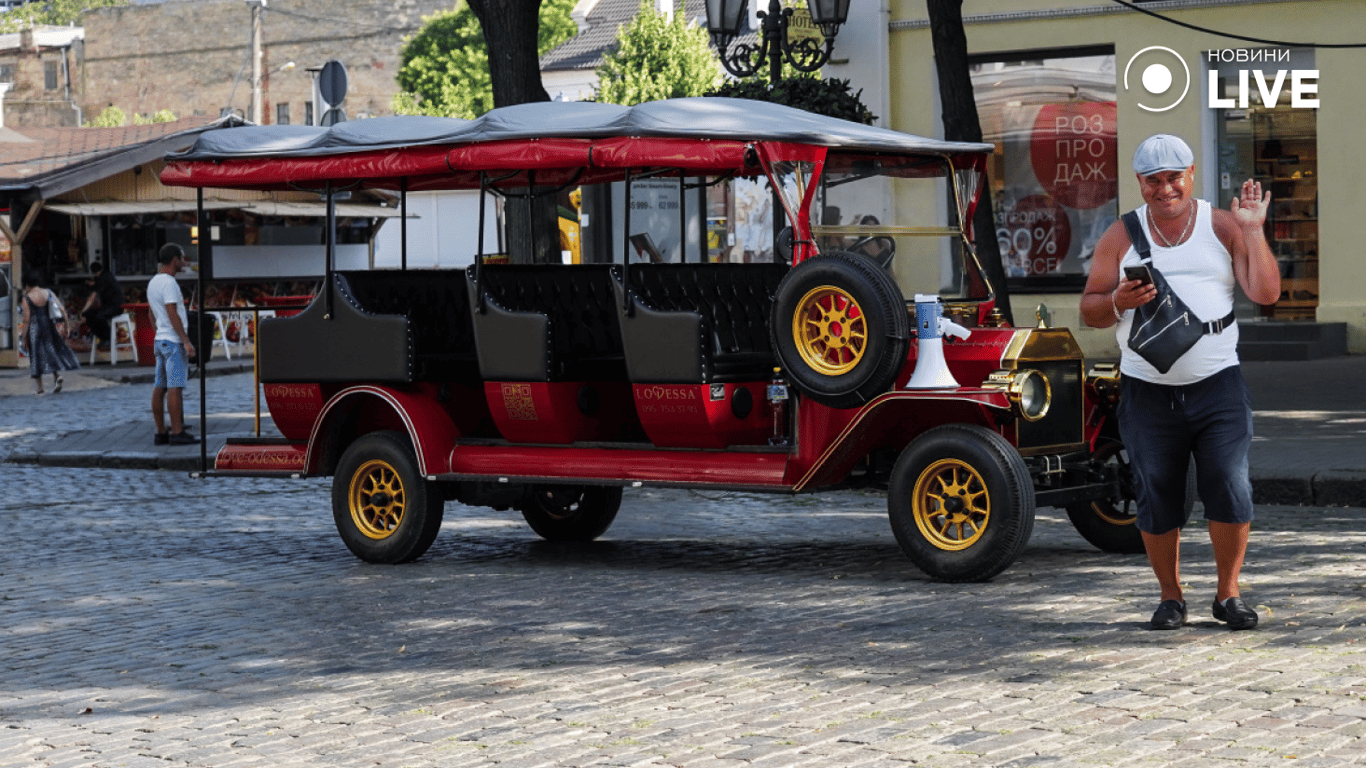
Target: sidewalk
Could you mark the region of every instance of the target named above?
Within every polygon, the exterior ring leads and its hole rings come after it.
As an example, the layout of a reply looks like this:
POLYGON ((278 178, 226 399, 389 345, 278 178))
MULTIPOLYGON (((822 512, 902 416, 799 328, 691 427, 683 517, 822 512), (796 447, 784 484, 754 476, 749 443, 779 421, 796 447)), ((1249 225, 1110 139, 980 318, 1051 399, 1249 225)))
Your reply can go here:
MULTIPOLYGON (((1256 503, 1332 506, 1366 506, 1366 396, 1362 389, 1366 376, 1366 356, 1357 355, 1302 362, 1246 362, 1242 366, 1252 394, 1255 436, 1250 458, 1250 472, 1256 503)), ((115 367, 96 365, 67 376, 65 391, 121 386, 126 393, 126 423, 73 432, 11 452, 7 461, 55 466, 95 466, 193 471, 200 467, 200 446, 151 447, 149 439, 150 427, 144 414, 151 369, 126 364, 115 367)), ((232 407, 213 401, 216 412, 209 413, 207 452, 209 462, 228 437, 247 437, 255 435, 251 407, 232 407)), ((29 395, 32 385, 25 370, 0 370, 0 408, 20 401, 4 395, 29 395)), ((216 376, 251 372, 250 360, 219 360, 208 363, 209 387, 216 376)), ((187 425, 198 435, 200 431, 196 393, 194 406, 187 405, 187 425)), ((279 436, 267 414, 262 416, 262 436, 279 436)), ((198 379, 189 384, 197 393, 198 379)))
MULTIPOLYGON (((33 385, 26 369, 0 369, 0 409, 40 402, 49 409, 71 393, 113 389, 116 417, 105 427, 73 431, 11 451, 5 461, 53 466, 140 469, 164 469, 187 472, 200 470, 203 453, 211 467, 215 453, 231 438, 255 436, 255 418, 250 405, 250 379, 246 383, 246 397, 238 395, 230 405, 211 395, 205 429, 200 428, 197 368, 193 365, 186 393, 185 422, 188 429, 197 436, 207 432, 206 451, 200 445, 154 446, 151 441, 152 430, 148 402, 154 369, 125 362, 114 367, 102 362, 64 375, 63 393, 33 399, 33 385)), ((212 359, 206 367, 206 383, 212 394, 215 378, 252 373, 252 362, 249 358, 232 360, 212 359)), ((262 403, 261 436, 279 437, 262 403)), ((49 394, 53 391, 50 375, 43 380, 49 394)))

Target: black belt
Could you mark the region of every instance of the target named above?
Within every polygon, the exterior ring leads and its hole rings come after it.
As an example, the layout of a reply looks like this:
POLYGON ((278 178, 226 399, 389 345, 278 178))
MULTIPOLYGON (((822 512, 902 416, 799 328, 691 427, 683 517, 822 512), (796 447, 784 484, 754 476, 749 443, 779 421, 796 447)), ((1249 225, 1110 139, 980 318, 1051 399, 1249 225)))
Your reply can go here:
POLYGON ((1220 319, 1203 323, 1204 331, 1207 334, 1219 334, 1226 328, 1234 324, 1236 320, 1235 311, 1230 311, 1228 315, 1220 319))

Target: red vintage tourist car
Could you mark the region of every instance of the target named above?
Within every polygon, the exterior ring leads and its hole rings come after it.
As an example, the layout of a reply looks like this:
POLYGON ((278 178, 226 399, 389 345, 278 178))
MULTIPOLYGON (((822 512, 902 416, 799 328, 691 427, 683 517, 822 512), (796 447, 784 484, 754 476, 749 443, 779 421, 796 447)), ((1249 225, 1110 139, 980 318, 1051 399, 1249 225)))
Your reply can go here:
MULTIPOLYGON (((445 501, 518 510, 540 537, 583 542, 604 534, 617 514, 624 488, 651 486, 795 493, 849 487, 886 488, 891 529, 907 556, 928 575, 944 581, 988 580, 1010 566, 1029 540, 1037 505, 1064 507, 1083 537, 1106 551, 1138 551, 1125 456, 1113 419, 1118 373, 1109 365, 1087 370, 1079 345, 1065 328, 1011 327, 1002 320, 968 233, 991 145, 937 141, 764 103, 700 97, 642 104, 542 103, 497 109, 474 121, 398 116, 325 127, 261 126, 207 131, 190 150, 170 157, 162 178, 166 184, 256 190, 315 190, 332 205, 338 191, 360 187, 398 191, 473 190, 503 215, 478 217, 480 253, 469 268, 339 271, 329 263, 323 289, 303 313, 260 322, 257 373, 280 439, 231 440, 216 456, 210 475, 331 476, 334 519, 345 545, 366 562, 399 563, 421 557, 439 533, 445 501), (632 219, 632 193, 643 179, 678 185, 679 195, 724 181, 757 183, 784 224, 770 263, 719 262, 652 244, 669 238, 632 219), (583 263, 528 263, 537 237, 501 236, 506 253, 482 253, 500 222, 537 222, 535 200, 596 188, 616 203, 597 254, 585 242, 583 263), (835 211, 894 210, 892 222, 848 224, 835 211)), ((679 229, 695 226, 699 212, 681 205, 679 229)))

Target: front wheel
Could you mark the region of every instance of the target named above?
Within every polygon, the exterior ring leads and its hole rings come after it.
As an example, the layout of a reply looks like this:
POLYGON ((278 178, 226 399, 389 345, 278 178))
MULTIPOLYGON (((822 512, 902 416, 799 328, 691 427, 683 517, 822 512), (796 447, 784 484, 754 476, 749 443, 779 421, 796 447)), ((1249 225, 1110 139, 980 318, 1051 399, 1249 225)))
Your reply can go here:
POLYGON ((373 432, 358 438, 344 452, 334 474, 332 494, 334 521, 345 544, 357 557, 370 563, 397 564, 417 559, 430 547, 440 529, 445 502, 420 473, 414 453, 406 437, 397 432, 373 432))
POLYGON ((898 543, 914 564, 931 577, 946 582, 987 581, 1007 569, 1024 549, 1032 532, 1035 509, 1034 490, 1026 464, 1012 445, 995 432, 977 425, 953 424, 930 429, 904 449, 891 474, 888 497, 889 518, 898 543))
POLYGON ((617 486, 537 485, 530 488, 520 506, 524 518, 533 530, 545 540, 560 542, 590 542, 606 532, 616 517, 622 498, 622 488, 617 486))

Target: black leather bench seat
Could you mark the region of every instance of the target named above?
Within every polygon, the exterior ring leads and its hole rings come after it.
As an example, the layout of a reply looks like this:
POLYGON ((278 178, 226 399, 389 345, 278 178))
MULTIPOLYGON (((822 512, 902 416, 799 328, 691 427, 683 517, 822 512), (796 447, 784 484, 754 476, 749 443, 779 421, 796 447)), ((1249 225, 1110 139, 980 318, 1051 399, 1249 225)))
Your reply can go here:
POLYGON ((750 381, 768 378, 777 363, 770 346, 769 321, 777 286, 789 268, 782 264, 652 264, 631 266, 626 272, 631 285, 624 286, 622 267, 612 267, 627 358, 628 374, 634 383, 697 383, 750 381), (630 292, 629 306, 623 307, 623 291, 630 292))
POLYGON ((338 273, 348 281, 354 298, 364 310, 371 313, 400 315, 409 318, 413 333, 414 380, 478 380, 478 369, 463 270, 373 270, 338 273))
POLYGON ((543 265, 484 265, 478 272, 482 287, 475 279, 476 270, 471 266, 466 273, 481 372, 486 381, 621 381, 626 379, 624 355, 608 265, 543 265), (476 304, 481 286, 484 292, 484 311, 478 311, 476 304))
POLYGON ((302 313, 288 317, 270 317, 261 319, 257 355, 261 382, 267 383, 302 382, 327 382, 346 383, 361 382, 404 383, 413 381, 415 375, 413 329, 408 318, 398 314, 372 313, 362 307, 345 275, 335 274, 331 317, 327 312, 327 301, 321 293, 302 313))

